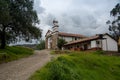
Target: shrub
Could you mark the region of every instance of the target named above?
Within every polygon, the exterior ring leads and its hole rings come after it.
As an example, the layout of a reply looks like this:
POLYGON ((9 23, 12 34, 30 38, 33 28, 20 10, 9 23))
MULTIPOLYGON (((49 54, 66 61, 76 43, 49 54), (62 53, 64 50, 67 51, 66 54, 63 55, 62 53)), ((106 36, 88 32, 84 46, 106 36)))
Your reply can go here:
POLYGON ((41 40, 40 42, 41 43, 37 45, 37 49, 41 50, 45 49, 45 40, 41 40))
POLYGON ((65 46, 63 45, 67 43, 65 40, 60 38, 61 39, 58 39, 57 45, 59 49, 62 49, 63 46, 65 46))

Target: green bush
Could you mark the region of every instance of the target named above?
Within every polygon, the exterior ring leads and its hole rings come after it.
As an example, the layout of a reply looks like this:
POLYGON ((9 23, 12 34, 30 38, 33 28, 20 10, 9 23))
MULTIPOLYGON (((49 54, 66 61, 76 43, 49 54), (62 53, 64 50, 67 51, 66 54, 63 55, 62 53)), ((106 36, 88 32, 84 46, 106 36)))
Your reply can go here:
POLYGON ((37 49, 41 50, 45 49, 45 42, 46 41, 42 40, 41 39, 40 44, 37 45, 37 49))
POLYGON ((60 38, 61 39, 58 39, 57 45, 60 50, 61 50, 65 43, 66 45, 67 42, 65 40, 60 38))

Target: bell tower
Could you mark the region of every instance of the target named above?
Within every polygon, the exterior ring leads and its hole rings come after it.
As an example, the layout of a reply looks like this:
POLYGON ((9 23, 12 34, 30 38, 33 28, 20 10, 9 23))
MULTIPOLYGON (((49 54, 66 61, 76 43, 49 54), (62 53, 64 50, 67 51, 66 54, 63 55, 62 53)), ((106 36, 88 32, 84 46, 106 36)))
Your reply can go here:
POLYGON ((59 29, 58 21, 57 20, 53 20, 52 35, 52 49, 58 49, 57 45, 58 39, 58 31, 59 33, 58 27, 59 29))
POLYGON ((53 32, 58 32, 58 26, 59 28, 58 21, 57 20, 53 20, 53 27, 52 28, 53 32))

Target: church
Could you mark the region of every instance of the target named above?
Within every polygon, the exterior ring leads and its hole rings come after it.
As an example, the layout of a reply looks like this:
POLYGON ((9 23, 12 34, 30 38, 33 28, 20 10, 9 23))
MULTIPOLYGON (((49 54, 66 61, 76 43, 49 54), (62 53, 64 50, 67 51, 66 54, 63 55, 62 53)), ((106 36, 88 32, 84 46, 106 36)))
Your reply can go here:
POLYGON ((112 51, 118 51, 118 45, 117 41, 108 34, 107 33, 103 34, 97 34, 94 36, 87 37, 87 36, 79 34, 68 33, 64 32, 59 32, 58 28, 59 29, 58 21, 57 20, 53 20, 53 25, 52 30, 48 30, 45 36, 46 40, 45 41, 45 45, 46 49, 51 49, 55 50, 58 49, 57 44, 58 39, 61 38, 63 39, 68 43, 64 44, 63 48, 67 50, 75 50, 79 51, 90 50, 97 50, 112 51))
POLYGON ((69 42, 81 39, 86 38, 86 36, 80 34, 76 34, 61 32, 59 32, 58 27, 59 29, 58 21, 54 20, 53 21, 53 25, 52 30, 48 30, 45 36, 46 40, 45 44, 46 43, 45 45, 47 50, 48 49, 58 49, 57 44, 58 39, 60 38, 65 39, 65 41, 69 42))

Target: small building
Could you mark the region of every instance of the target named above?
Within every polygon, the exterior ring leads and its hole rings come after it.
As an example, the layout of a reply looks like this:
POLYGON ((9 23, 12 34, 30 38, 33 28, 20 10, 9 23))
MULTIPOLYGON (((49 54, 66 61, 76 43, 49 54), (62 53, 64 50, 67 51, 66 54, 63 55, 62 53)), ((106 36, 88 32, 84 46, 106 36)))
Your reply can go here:
POLYGON ((109 34, 101 34, 97 35, 90 37, 79 40, 73 41, 66 44, 64 46, 65 49, 74 50, 97 50, 112 51, 118 51, 118 44, 116 40, 112 38, 109 34))

